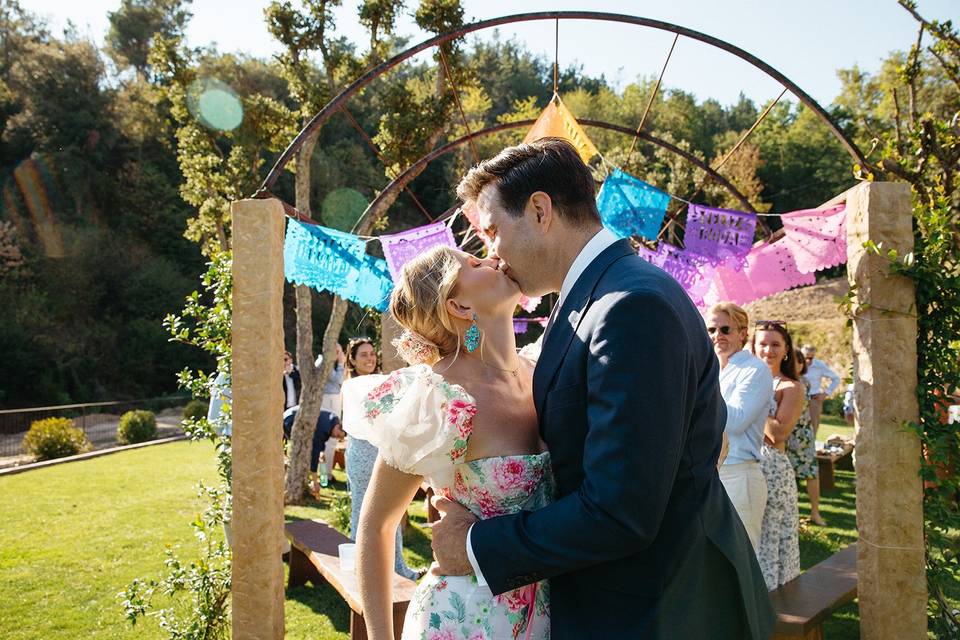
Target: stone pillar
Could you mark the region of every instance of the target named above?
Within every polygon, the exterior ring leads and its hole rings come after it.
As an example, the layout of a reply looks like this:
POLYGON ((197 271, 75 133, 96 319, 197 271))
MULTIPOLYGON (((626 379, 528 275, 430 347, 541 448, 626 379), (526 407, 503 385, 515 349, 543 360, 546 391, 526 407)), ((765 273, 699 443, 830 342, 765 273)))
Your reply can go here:
POLYGON ((232 636, 234 640, 278 640, 284 637, 284 573, 282 559, 283 525, 282 389, 279 383, 282 375, 283 330, 282 326, 284 213, 280 201, 272 200, 245 200, 232 203, 233 258, 232 392, 233 396, 232 477, 233 495, 232 636))
POLYGON ((397 369, 407 366, 407 364, 397 353, 396 348, 392 345, 393 341, 399 337, 403 329, 396 321, 388 311, 384 311, 381 315, 381 368, 383 373, 389 373, 397 369))
POLYGON ((868 239, 883 247, 883 253, 894 248, 902 255, 914 249, 910 189, 907 183, 863 183, 847 192, 848 279, 856 288, 853 337, 855 394, 856 450, 858 545, 858 593, 862 637, 874 640, 926 639, 926 591, 921 480, 919 474, 921 451, 919 439, 900 427, 904 421, 918 421, 919 412, 915 391, 917 380, 917 330, 914 286, 908 278, 891 275, 886 257, 869 254, 862 246, 868 239))

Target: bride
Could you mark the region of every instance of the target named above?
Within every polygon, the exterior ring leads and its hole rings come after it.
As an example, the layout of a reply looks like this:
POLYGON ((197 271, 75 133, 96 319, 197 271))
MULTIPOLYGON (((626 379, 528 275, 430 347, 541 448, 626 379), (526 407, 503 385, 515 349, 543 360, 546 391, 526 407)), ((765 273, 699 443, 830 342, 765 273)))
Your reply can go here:
MULTIPOLYGON (((372 640, 393 640, 391 588, 395 529, 424 477, 437 493, 462 504, 480 519, 540 508, 549 503, 555 493, 548 455, 538 433, 538 423, 532 396, 533 362, 517 353, 511 317, 521 294, 517 284, 501 271, 495 259, 481 259, 447 247, 436 247, 407 263, 391 298, 390 313, 406 329, 397 344, 399 353, 412 365, 394 372, 355 403, 362 415, 343 420, 354 427, 351 435, 372 442, 380 451, 361 513, 357 541, 357 571, 367 631, 372 640)), ((443 576, 430 574, 420 582, 407 610, 402 639, 409 640, 504 638, 540 639, 549 638, 549 598, 546 580, 495 596, 473 576, 443 576)))

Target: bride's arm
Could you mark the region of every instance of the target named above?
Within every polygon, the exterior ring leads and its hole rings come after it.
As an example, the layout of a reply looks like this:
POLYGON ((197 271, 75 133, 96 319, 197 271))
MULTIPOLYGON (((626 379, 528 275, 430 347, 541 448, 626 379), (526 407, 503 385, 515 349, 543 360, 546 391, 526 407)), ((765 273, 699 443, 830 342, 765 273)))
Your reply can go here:
POLYGON ((422 480, 420 476, 407 474, 390 467, 378 456, 369 486, 364 497, 358 526, 356 567, 364 619, 370 640, 393 640, 393 619, 392 590, 395 551, 394 547, 395 533, 403 513, 412 500, 422 480))

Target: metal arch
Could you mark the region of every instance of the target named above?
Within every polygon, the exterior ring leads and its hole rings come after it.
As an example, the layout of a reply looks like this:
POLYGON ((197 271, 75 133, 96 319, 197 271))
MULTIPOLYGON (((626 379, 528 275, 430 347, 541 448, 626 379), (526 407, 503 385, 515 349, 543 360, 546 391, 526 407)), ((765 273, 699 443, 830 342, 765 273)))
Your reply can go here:
POLYGON ((659 29, 681 35, 716 47, 738 57, 764 72, 790 90, 806 107, 810 108, 840 142, 855 161, 862 165, 868 164, 862 151, 843 132, 818 103, 798 86, 781 73, 760 59, 734 45, 709 35, 684 27, 661 21, 623 14, 582 11, 553 11, 509 15, 473 23, 423 41, 387 60, 367 72, 342 91, 322 108, 304 127, 278 159, 257 192, 253 197, 266 197, 286 165, 298 151, 305 139, 321 126, 358 91, 378 77, 407 59, 427 49, 473 32, 512 23, 543 20, 573 19, 618 22, 659 29))
MULTIPOLYGON (((535 119, 526 120, 499 124, 461 137, 451 141, 423 156, 411 165, 389 183, 368 206, 367 211, 376 210, 378 204, 398 189, 397 184, 402 183, 405 176, 420 169, 434 160, 478 138, 508 130, 533 126, 535 119)), ((583 125, 614 131, 630 136, 636 136, 683 157, 703 171, 737 198, 749 213, 756 213, 755 209, 748 200, 734 185, 704 162, 692 154, 670 143, 645 132, 637 133, 634 129, 602 121, 583 119, 577 121, 583 125)))

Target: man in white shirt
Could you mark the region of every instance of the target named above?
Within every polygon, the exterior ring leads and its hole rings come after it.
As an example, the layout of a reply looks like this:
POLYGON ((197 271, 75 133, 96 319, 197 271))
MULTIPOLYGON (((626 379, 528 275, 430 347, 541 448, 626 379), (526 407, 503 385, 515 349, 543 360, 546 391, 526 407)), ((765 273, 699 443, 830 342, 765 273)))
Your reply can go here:
POLYGON ((840 383, 840 377, 824 362, 816 357, 816 347, 810 344, 806 344, 801 348, 807 365, 807 372, 804 377, 809 386, 808 394, 809 400, 809 411, 815 435, 818 429, 824 400, 832 395, 840 383), (823 390, 823 378, 829 379, 829 385, 823 390))
POLYGON ((748 314, 734 303, 722 302, 713 306, 706 315, 707 331, 714 345, 714 350, 720 363, 720 389, 727 408, 725 431, 729 441, 729 451, 719 470, 721 480, 747 531, 755 551, 758 547, 767 496, 766 482, 759 465, 766 418, 775 408, 772 374, 766 364, 750 352, 743 349, 747 339, 748 314))

